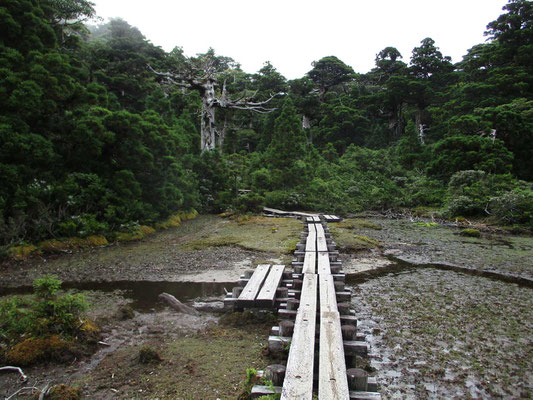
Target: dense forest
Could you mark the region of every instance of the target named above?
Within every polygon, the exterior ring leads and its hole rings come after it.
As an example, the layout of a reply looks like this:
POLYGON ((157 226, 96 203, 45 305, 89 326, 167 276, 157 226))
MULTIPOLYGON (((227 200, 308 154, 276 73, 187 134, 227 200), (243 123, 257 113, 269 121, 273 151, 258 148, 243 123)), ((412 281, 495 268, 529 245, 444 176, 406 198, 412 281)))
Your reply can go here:
POLYGON ((87 25, 95 15, 92 3, 85 0, 4 0, 0 9, 0 243, 3 248, 22 243, 37 243, 45 239, 101 235, 116 239, 117 232, 135 233, 141 225, 154 226, 181 212, 257 211, 262 206, 342 213, 432 206, 444 218, 484 216, 499 224, 533 226, 533 3, 528 0, 510 0, 497 20, 487 24, 487 42, 472 47, 459 63, 453 64, 430 37, 423 39, 408 58, 395 48, 376 49, 375 68, 362 75, 333 55, 315 61, 302 79, 286 80, 268 60, 257 73, 246 73, 231 57, 218 55, 212 50, 188 58, 178 46, 168 53, 151 43, 138 29, 119 18, 97 26, 87 25))

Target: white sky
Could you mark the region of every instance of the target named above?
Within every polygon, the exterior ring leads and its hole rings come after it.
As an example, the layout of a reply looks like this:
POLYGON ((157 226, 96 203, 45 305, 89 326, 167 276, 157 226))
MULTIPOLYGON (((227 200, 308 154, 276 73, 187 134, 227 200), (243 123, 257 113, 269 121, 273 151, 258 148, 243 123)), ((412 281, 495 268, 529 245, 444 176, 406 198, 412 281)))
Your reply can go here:
POLYGON ((506 0, 274 0, 173 0, 93 0, 98 15, 103 18, 120 17, 139 29, 150 41, 168 51, 177 46, 181 46, 188 57, 205 51, 212 46, 217 54, 231 57, 241 64, 243 70, 250 73, 257 72, 267 60, 288 79, 300 78, 312 68, 311 62, 333 54, 360 73, 368 72, 374 65, 375 55, 386 46, 394 46, 403 54, 403 61, 408 63, 413 48, 420 45, 420 41, 427 37, 433 38, 443 54, 451 56, 454 62, 460 61, 465 52, 474 45, 485 41, 483 34, 487 24, 502 14, 506 0))

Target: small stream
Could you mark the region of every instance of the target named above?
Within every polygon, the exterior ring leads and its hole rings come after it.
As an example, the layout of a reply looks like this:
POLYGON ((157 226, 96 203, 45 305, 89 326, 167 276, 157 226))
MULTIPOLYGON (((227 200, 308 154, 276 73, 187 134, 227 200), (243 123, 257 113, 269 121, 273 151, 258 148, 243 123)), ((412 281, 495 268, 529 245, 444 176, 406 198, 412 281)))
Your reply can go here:
MULTIPOLYGON (((183 302, 199 298, 220 297, 225 293, 225 289, 230 290, 236 284, 233 282, 174 282, 164 281, 160 282, 154 281, 128 281, 99 282, 90 281, 86 282, 63 282, 62 287, 65 290, 110 292, 119 291, 123 297, 132 301, 130 304, 133 309, 140 312, 148 312, 154 310, 160 309, 165 305, 158 300, 158 295, 164 292, 168 293, 174 296, 179 300, 183 302)), ((0 288, 0 296, 32 294, 33 290, 33 286, 20 286, 11 288, 0 288)))

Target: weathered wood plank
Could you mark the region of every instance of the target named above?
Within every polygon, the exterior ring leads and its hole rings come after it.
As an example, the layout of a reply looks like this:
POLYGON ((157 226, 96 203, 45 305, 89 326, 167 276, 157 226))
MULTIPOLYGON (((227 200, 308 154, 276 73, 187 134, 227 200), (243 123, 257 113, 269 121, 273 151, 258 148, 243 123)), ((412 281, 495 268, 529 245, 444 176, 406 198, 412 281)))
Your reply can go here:
POLYGON ((314 352, 315 343, 317 282, 316 275, 307 273, 304 277, 301 300, 296 319, 293 336, 289 353, 285 378, 282 390, 281 400, 312 400, 313 378, 314 352))
POLYGON ((327 275, 331 274, 331 272, 330 261, 328 252, 319 252, 317 256, 317 258, 318 274, 322 274, 327 275))
POLYGON ((317 260, 316 252, 306 252, 303 265, 302 272, 304 274, 315 274, 316 270, 316 258, 317 260))
POLYGON ((248 305, 252 305, 255 300, 268 273, 270 268, 270 264, 261 264, 257 266, 257 267, 252 276, 244 288, 241 294, 238 298, 238 303, 244 306, 248 305))
POLYGON ((307 237, 305 251, 308 252, 315 252, 316 250, 316 233, 313 229, 313 231, 310 231, 307 237))
POLYGON ((322 251, 327 252, 328 250, 327 243, 323 226, 320 224, 316 224, 317 247, 317 251, 321 252, 322 251))
POLYGON ((380 393, 374 392, 349 391, 349 399, 352 400, 381 400, 382 398, 380 393))
POLYGON ((276 292, 279 285, 282 279, 285 266, 283 265, 273 265, 270 269, 270 271, 264 282, 264 283, 256 298, 257 306, 263 306, 274 307, 276 296, 276 292))
POLYGON ((337 305, 336 295, 333 277, 331 275, 321 274, 319 277, 320 309, 321 313, 326 312, 338 312, 337 305))
POLYGON ((344 354, 344 350, 341 329, 339 312, 321 311, 320 337, 319 358, 319 374, 318 399, 345 400, 349 400, 349 393, 344 354))
POLYGON ((274 214, 285 215, 292 215, 302 217, 312 217, 316 215, 314 214, 301 212, 293 211, 285 211, 272 208, 264 207, 263 210, 270 213, 274 214))

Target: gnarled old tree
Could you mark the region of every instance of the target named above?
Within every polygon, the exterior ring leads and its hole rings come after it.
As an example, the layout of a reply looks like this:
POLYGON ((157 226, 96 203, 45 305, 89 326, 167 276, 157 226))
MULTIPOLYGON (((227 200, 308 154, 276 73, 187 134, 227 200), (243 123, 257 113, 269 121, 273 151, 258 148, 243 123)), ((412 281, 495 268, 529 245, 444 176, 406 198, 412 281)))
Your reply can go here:
POLYGON ((225 127, 218 130, 215 122, 215 112, 218 107, 230 109, 248 110, 258 113, 270 113, 276 109, 265 107, 271 100, 282 93, 271 94, 265 101, 254 101, 255 92, 250 95, 245 93, 236 98, 230 97, 226 88, 226 81, 220 86, 217 77, 219 73, 235 65, 232 59, 216 56, 211 48, 207 53, 196 58, 189 58, 177 72, 164 72, 156 71, 150 66, 151 70, 163 79, 163 83, 170 85, 198 91, 202 99, 201 122, 201 151, 213 151, 217 146, 222 149, 225 133, 225 127))

